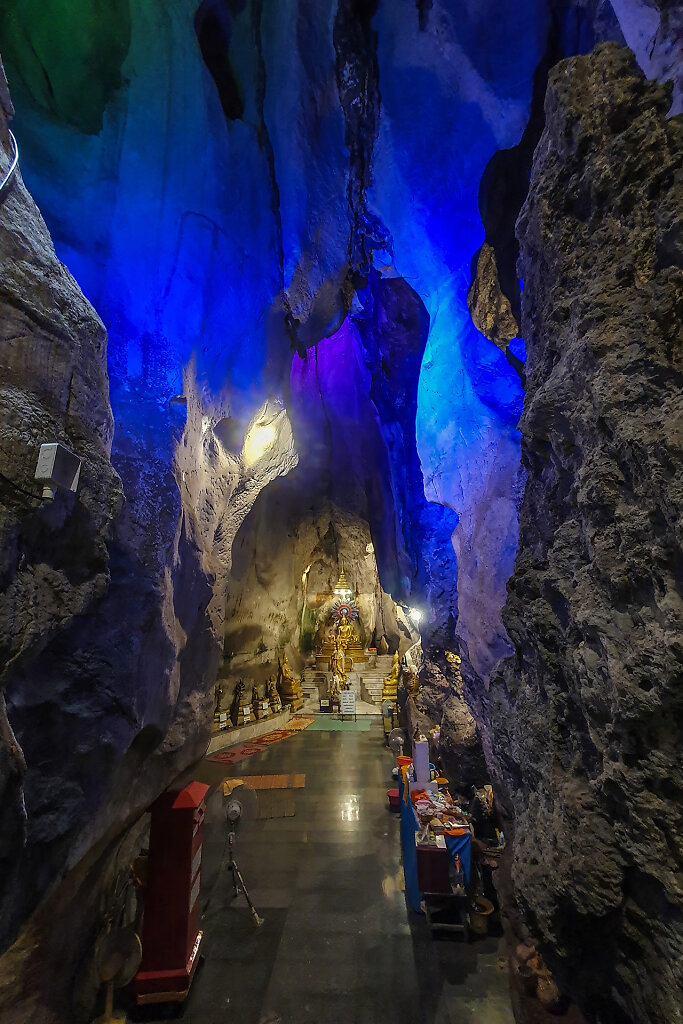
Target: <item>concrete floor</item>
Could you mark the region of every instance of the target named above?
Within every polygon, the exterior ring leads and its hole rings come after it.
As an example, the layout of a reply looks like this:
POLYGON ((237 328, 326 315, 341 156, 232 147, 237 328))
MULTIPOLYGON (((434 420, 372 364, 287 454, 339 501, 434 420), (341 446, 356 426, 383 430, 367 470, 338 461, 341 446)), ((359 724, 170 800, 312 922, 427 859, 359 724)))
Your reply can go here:
MULTIPOLYGON (((203 901, 211 897, 204 921, 204 957, 181 1017, 189 1024, 211 1024, 231 1021, 250 1024, 514 1024, 508 993, 507 970, 498 939, 488 938, 466 945, 451 937, 431 939, 423 916, 409 912, 404 901, 398 817, 387 810, 386 790, 391 784, 392 758, 384 747, 378 719, 367 732, 301 732, 230 768, 204 761, 193 776, 211 784, 228 775, 306 772, 306 789, 294 790, 295 817, 251 821, 240 830, 237 851, 239 866, 264 924, 256 929, 242 895, 235 899, 228 874, 217 877, 225 835, 214 796, 204 846, 203 901)), ((134 1020, 159 1021, 168 1019, 173 1013, 150 1008, 134 1013, 134 1020)))

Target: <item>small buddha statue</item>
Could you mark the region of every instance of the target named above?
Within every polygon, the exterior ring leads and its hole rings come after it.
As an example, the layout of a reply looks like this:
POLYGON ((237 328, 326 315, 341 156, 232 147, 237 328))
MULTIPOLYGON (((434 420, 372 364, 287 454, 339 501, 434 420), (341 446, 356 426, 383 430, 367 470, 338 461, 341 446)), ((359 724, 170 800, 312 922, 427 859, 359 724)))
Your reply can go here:
POLYGON ((392 667, 389 676, 385 677, 382 694, 382 700, 388 699, 393 701, 395 709, 397 710, 397 693, 400 669, 398 651, 393 655, 392 667))
POLYGON ((419 676, 414 670, 408 669, 404 674, 404 685, 409 696, 416 697, 419 692, 420 688, 419 676))
POLYGON ((257 686, 255 684, 252 689, 252 698, 251 702, 252 708, 252 713, 255 720, 261 717, 259 708, 260 700, 257 686))
POLYGON ((292 711, 298 710, 303 704, 303 699, 300 680, 296 679, 292 676, 286 652, 283 655, 282 662, 278 662, 278 687, 282 700, 282 704, 290 704, 292 711))
POLYGON ((272 713, 279 713, 282 709, 282 705, 275 681, 271 678, 268 679, 266 693, 272 713))
POLYGON ((234 725, 242 724, 251 720, 251 710, 249 693, 246 690, 244 682, 240 679, 236 686, 231 707, 231 718, 234 725))

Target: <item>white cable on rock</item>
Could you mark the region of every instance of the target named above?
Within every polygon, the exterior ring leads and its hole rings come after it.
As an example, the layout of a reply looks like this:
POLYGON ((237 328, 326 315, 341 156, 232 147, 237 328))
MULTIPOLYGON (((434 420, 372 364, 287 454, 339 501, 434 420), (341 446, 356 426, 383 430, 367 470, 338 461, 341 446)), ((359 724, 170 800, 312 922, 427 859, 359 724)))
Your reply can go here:
POLYGON ((9 183, 16 169, 18 162, 18 145, 15 136, 9 128, 8 132, 14 149, 14 153, 9 168, 0 184, 0 195, 9 183))

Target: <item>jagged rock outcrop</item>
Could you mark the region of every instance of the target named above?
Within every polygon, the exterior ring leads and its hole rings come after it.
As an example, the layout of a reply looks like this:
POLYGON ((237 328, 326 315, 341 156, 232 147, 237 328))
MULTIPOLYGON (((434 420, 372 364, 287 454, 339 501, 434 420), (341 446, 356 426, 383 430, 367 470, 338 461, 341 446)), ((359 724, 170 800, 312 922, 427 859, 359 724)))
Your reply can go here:
POLYGON ((670 114, 679 114, 683 109, 683 8, 678 0, 610 0, 617 16, 627 44, 632 48, 641 67, 649 78, 661 81, 670 79, 674 84, 670 114))
POLYGON ((527 349, 527 391, 520 425, 527 482, 520 514, 520 542, 503 618, 516 655, 498 667, 480 714, 490 717, 486 743, 489 761, 509 799, 514 819, 513 878, 518 898, 564 989, 575 997, 590 1020, 660 1024, 680 1014, 683 979, 682 801, 683 651, 681 512, 683 505, 683 352, 680 330, 683 295, 681 244, 682 125, 679 119, 665 121, 671 90, 646 82, 629 51, 605 43, 588 56, 561 62, 551 73, 546 102, 546 127, 536 152, 529 194, 518 223, 523 281, 522 327, 527 349))
POLYGON ((492 341, 504 352, 508 343, 519 334, 519 328, 514 316, 509 299, 501 290, 496 262, 496 252, 486 241, 482 246, 477 259, 476 272, 468 293, 467 299, 471 317, 478 330, 487 338, 492 341))

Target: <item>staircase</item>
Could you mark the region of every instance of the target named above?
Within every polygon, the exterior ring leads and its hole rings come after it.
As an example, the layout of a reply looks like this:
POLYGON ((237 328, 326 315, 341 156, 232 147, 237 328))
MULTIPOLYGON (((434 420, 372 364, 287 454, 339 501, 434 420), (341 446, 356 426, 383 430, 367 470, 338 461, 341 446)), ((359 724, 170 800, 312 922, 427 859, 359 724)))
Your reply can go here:
POLYGON ((376 665, 364 664, 360 672, 361 682, 361 695, 363 700, 376 705, 380 705, 384 678, 390 674, 393 660, 393 655, 376 655, 376 665))
POLYGON ((303 696, 305 701, 311 698, 318 702, 320 696, 326 694, 327 690, 326 678, 324 673, 315 667, 306 667, 301 676, 301 683, 303 696))

